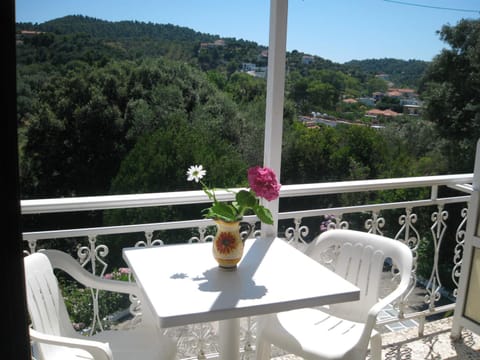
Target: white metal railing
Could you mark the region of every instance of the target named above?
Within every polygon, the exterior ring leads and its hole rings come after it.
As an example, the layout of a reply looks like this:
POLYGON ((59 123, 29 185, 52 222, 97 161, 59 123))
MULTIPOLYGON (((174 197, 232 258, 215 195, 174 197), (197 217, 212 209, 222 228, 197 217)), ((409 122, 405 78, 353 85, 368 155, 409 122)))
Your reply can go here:
MULTIPOLYGON (((423 325, 426 317, 454 310, 456 289, 447 294, 442 284, 447 280, 440 277, 439 256, 446 244, 452 248, 449 279, 457 287, 463 249, 463 236, 468 216, 467 207, 470 196, 473 174, 450 175, 337 182, 291 185, 283 185, 280 194, 280 200, 290 198, 309 196, 319 197, 355 193, 371 193, 388 190, 420 188, 429 189, 429 195, 424 198, 403 199, 397 202, 362 204, 348 204, 335 207, 306 209, 280 212, 278 216, 279 236, 300 249, 306 245, 310 239, 321 231, 317 224, 321 221, 326 228, 352 228, 351 216, 358 216, 355 225, 366 231, 381 234, 387 232, 397 240, 406 243, 417 258, 428 242, 433 252, 429 257, 433 260, 429 271, 423 269, 424 277, 418 277, 418 268, 426 266, 416 261, 413 268, 411 289, 405 299, 394 305, 398 316, 377 321, 379 326, 403 320, 417 319, 419 324, 419 332, 423 333, 423 325), (453 189, 456 194, 452 196, 439 197, 439 188, 453 189), (391 218, 394 211, 395 221, 386 221, 391 218), (454 235, 447 235, 447 229, 454 235), (450 223, 454 218, 458 223, 450 223), (311 219, 315 225, 310 227, 311 219)), ((108 250, 102 242, 103 236, 113 237, 128 234, 140 234, 143 238, 130 246, 153 246, 163 244, 163 240, 155 234, 161 231, 174 231, 182 229, 190 229, 192 236, 185 241, 192 242, 210 241, 212 236, 208 229, 214 225, 213 221, 206 219, 194 219, 182 221, 141 224, 24 232, 22 237, 26 243, 26 251, 33 252, 42 246, 43 241, 51 239, 76 239, 84 244, 76 251, 82 264, 108 263, 108 250)), ((210 199, 201 191, 177 192, 31 200, 21 200, 22 214, 27 215, 52 213, 182 205, 208 203, 210 199)), ((204 352, 213 329, 205 324, 192 330, 187 337, 185 332, 180 331, 183 359, 204 352)), ((245 349, 249 349, 255 322, 248 319, 244 335, 245 349)), ((218 200, 233 200, 233 193, 220 190, 217 194, 218 200)), ((245 221, 258 225, 258 219, 254 216, 246 216, 245 221)))
MULTIPOLYGON (((58 212, 98 210, 139 207, 176 205, 206 203, 210 201, 203 191, 184 191, 182 192, 175 192, 117 195, 30 200, 21 200, 21 206, 22 214, 54 213, 58 212)), ((432 187, 432 199, 436 198, 436 192, 439 186, 446 186, 468 191, 473 178, 473 174, 463 174, 459 175, 448 175, 402 178, 398 178, 352 181, 304 184, 282 186, 280 193, 280 198, 303 196, 320 195, 367 191, 424 187, 432 187)), ((218 191, 216 195, 219 201, 232 200, 235 195, 226 191, 218 191)))

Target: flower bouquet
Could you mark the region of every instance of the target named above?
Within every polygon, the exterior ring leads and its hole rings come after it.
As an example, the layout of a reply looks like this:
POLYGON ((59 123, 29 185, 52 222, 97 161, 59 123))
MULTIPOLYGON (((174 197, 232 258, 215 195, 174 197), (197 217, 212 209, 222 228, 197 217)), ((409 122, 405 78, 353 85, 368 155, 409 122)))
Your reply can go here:
POLYGON ((237 192, 226 190, 235 193, 235 200, 231 202, 222 202, 217 199, 214 188, 209 188, 202 180, 206 172, 202 165, 192 165, 187 172, 187 180, 196 182, 201 184, 204 191, 212 202, 211 206, 204 210, 204 216, 213 219, 217 226, 217 231, 213 241, 213 254, 216 261, 218 262, 219 268, 230 271, 237 268, 237 263, 242 259, 244 244, 239 232, 239 228, 240 222, 247 213, 251 212, 257 216, 261 222, 268 224, 273 224, 273 217, 270 210, 260 204, 260 197, 269 201, 277 199, 279 195, 280 185, 277 180, 274 171, 268 168, 253 167, 248 170, 248 180, 250 187, 249 189, 243 189, 237 192))
POLYGON ((251 212, 257 216, 261 222, 272 225, 273 223, 273 218, 270 210, 260 204, 260 198, 264 198, 269 202, 278 198, 281 185, 278 182, 275 174, 273 170, 267 167, 258 167, 260 166, 251 167, 248 171, 248 180, 250 188, 241 190, 235 193, 235 201, 229 203, 218 201, 215 195, 215 189, 207 186, 202 180, 206 174, 206 169, 201 165, 194 165, 189 167, 187 174, 187 180, 196 182, 201 184, 204 191, 213 202, 211 206, 205 210, 204 216, 208 218, 222 220, 226 222, 234 222, 242 220, 243 216, 251 212))

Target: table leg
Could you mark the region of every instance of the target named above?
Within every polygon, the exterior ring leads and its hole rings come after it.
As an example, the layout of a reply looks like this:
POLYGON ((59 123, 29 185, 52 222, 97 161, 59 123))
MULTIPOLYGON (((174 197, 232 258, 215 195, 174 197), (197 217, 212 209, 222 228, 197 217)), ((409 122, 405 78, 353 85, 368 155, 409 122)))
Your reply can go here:
POLYGON ((239 360, 240 358, 239 346, 240 342, 240 319, 236 318, 237 319, 232 319, 219 321, 219 350, 220 354, 219 359, 222 360, 239 360))

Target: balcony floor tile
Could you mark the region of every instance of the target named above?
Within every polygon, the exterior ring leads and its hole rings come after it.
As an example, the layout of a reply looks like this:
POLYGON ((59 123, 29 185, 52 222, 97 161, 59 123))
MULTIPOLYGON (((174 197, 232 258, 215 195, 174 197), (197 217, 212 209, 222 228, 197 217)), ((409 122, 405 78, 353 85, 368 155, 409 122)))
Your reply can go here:
POLYGON ((453 341, 450 337, 452 322, 452 317, 426 323, 423 336, 418 338, 418 327, 406 329, 398 332, 387 333, 382 336, 383 346, 382 359, 406 359, 419 360, 421 359, 476 360, 480 359, 480 336, 465 329, 462 332, 462 339, 457 342, 453 341))
MULTIPOLYGON (((424 336, 418 338, 418 328, 415 327, 395 332, 386 333, 382 335, 383 348, 382 353, 382 360, 388 360, 406 359, 413 360, 480 360, 480 336, 468 330, 463 330, 462 335, 462 341, 454 342, 450 337, 450 333, 452 322, 452 316, 444 319, 434 321, 425 324, 424 336)), ((302 358, 291 355, 284 355, 271 358, 275 360, 302 360, 302 358)))

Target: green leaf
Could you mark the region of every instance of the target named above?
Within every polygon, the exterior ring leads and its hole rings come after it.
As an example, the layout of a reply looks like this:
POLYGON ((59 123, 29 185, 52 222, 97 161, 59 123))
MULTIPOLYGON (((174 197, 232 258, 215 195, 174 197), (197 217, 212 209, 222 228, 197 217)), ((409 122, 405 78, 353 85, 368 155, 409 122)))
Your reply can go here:
POLYGON ((235 208, 231 205, 219 202, 213 204, 210 209, 209 212, 208 216, 212 218, 217 218, 222 219, 226 221, 238 221, 237 216, 238 214, 235 208))
POLYGON ((253 208, 253 210, 257 216, 261 221, 262 222, 271 225, 273 224, 273 218, 272 214, 269 209, 268 209, 263 206, 259 205, 255 205, 253 208))
POLYGON ((257 204, 257 200, 251 191, 241 190, 236 195, 236 200, 238 204, 242 207, 247 208, 252 208, 257 204))

